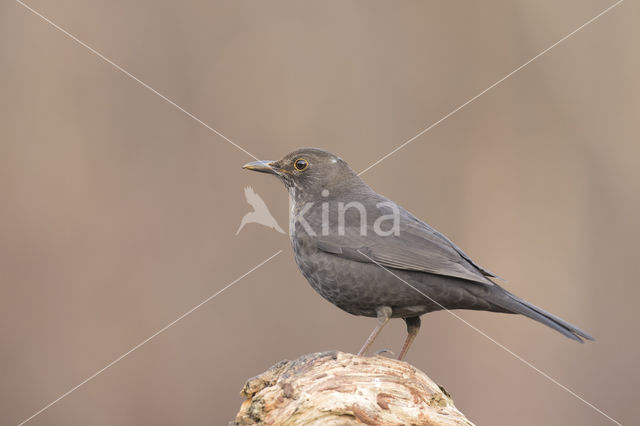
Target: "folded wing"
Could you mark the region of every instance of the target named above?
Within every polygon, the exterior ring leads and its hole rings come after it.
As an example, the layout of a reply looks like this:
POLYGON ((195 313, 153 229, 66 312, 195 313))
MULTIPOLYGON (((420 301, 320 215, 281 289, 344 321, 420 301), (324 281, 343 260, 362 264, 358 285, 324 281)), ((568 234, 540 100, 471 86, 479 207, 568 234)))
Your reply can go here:
POLYGON ((453 243, 441 234, 405 211, 401 216, 399 234, 387 236, 378 235, 372 227, 368 225, 366 235, 360 235, 360 227, 347 227, 343 235, 332 234, 328 235, 319 235, 315 237, 318 248, 325 252, 362 262, 373 262, 389 268, 418 271, 459 278, 488 285, 495 285, 489 278, 496 276, 474 263, 468 256, 453 243))

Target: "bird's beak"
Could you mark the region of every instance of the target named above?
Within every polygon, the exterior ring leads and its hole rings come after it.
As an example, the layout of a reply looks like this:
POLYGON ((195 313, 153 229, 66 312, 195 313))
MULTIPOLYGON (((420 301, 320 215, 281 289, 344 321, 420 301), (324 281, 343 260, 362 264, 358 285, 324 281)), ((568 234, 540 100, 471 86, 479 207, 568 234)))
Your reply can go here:
POLYGON ((251 162, 244 165, 243 168, 244 169, 265 173, 275 174, 276 175, 280 174, 278 168, 273 165, 274 161, 254 161, 256 162, 251 162))

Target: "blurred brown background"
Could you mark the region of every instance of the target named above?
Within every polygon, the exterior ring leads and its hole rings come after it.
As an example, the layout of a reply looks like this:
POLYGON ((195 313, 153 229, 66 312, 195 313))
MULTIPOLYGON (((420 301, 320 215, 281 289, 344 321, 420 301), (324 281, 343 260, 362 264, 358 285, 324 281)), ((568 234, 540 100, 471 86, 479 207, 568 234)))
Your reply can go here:
MULTIPOLYGON (((252 184, 285 228, 288 214, 287 194, 276 180, 245 172, 239 166, 252 159, 19 5, 7 0, 0 7, 0 424, 17 424, 281 248, 282 254, 31 421, 32 425, 222 425, 233 418, 241 402, 238 392, 246 379, 282 359, 331 348, 356 352, 374 325, 373 319, 351 317, 317 296, 295 267, 287 236, 254 224, 233 236, 248 207, 242 189, 252 184)), ((640 89, 639 4, 627 1, 362 176, 367 182, 449 236, 482 265, 507 279, 506 288, 591 332, 599 341, 582 346, 528 319, 497 314, 462 312, 463 317, 622 423, 637 421, 640 347, 638 340, 640 174, 638 170, 640 89)), ((260 158, 274 159, 299 146, 315 146, 334 151, 359 171, 614 3, 610 1, 389 2, 383 1, 276 2, 32 1, 28 4, 260 158)), ((610 425, 607 419, 448 314, 438 313, 423 317, 423 329, 407 359, 449 390, 459 408, 479 425, 610 425)), ((404 323, 393 320, 375 346, 398 351, 404 336, 404 323)))

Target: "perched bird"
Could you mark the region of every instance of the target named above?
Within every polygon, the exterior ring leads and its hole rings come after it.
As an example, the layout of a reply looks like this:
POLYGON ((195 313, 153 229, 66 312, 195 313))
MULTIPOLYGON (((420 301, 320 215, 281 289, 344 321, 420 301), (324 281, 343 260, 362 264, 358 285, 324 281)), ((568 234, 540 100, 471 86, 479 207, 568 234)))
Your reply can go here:
POLYGON ((237 236, 246 223, 258 223, 274 229, 279 232, 284 234, 284 232, 278 224, 270 212, 263 199, 254 191, 252 187, 249 186, 245 188, 245 196, 247 203, 253 207, 254 211, 248 213, 243 216, 241 223, 236 233, 237 236))
POLYGON ((306 279, 319 294, 338 307, 351 314, 377 318, 378 323, 358 354, 364 354, 390 318, 402 318, 406 323, 408 334, 398 358, 404 358, 420 327, 420 315, 439 310, 465 309, 520 314, 540 322, 577 341, 594 339, 580 329, 510 293, 494 282, 497 276, 478 265, 449 239, 390 200, 372 190, 341 158, 321 149, 302 148, 285 155, 281 160, 252 162, 245 165, 245 169, 277 175, 289 191, 291 205, 290 234, 296 262, 306 279))

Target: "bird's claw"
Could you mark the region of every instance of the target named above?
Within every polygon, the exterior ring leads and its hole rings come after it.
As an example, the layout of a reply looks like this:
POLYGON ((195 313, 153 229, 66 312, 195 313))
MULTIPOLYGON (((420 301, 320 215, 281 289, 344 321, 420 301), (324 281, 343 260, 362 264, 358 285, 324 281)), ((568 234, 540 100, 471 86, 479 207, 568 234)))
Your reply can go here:
POLYGON ((395 353, 388 349, 381 349, 375 352, 376 357, 377 356, 384 356, 390 358, 395 358, 395 353))

